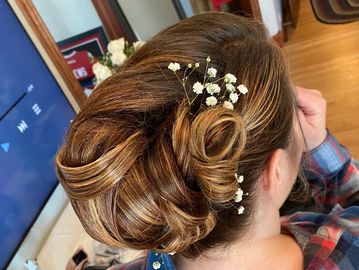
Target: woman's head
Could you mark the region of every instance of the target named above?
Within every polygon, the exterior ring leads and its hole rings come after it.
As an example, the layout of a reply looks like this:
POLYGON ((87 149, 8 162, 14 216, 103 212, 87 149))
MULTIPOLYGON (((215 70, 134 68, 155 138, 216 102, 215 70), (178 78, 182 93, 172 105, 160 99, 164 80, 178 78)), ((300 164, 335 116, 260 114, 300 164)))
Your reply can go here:
MULTIPOLYGON (((273 43, 262 25, 239 16, 222 13, 204 13, 182 21, 162 31, 131 56, 119 72, 99 85, 90 97, 70 127, 64 143, 56 156, 56 166, 59 179, 69 196, 72 204, 86 231, 94 238, 111 245, 142 249, 151 249, 180 252, 187 257, 195 257, 209 248, 227 244, 246 233, 252 224, 259 192, 260 180, 274 152, 279 148, 290 154, 294 144, 293 131, 295 100, 284 59, 280 49, 273 43), (199 110, 201 99, 197 99, 193 106, 188 106, 182 85, 167 67, 169 63, 175 61, 183 65, 196 62, 203 63, 211 55, 211 65, 220 77, 229 72, 235 75, 239 82, 247 86, 249 93, 240 97, 233 111, 219 106, 199 110), (241 203, 245 209, 243 215, 237 215, 237 207, 232 201, 239 186, 234 174, 245 175, 241 188, 250 195, 244 197, 241 203)), ((203 79, 205 69, 203 64, 188 77, 188 86, 203 79)), ((178 74, 183 76, 181 69, 178 74)))

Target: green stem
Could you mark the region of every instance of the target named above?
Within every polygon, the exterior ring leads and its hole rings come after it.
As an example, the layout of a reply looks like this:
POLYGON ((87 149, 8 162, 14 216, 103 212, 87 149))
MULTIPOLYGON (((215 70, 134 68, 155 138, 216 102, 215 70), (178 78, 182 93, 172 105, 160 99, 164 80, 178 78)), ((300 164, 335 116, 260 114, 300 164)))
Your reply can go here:
POLYGON ((176 72, 174 72, 175 75, 181 83, 184 89, 188 103, 189 105, 190 103, 190 102, 188 94, 185 86, 185 82, 180 79, 176 72))

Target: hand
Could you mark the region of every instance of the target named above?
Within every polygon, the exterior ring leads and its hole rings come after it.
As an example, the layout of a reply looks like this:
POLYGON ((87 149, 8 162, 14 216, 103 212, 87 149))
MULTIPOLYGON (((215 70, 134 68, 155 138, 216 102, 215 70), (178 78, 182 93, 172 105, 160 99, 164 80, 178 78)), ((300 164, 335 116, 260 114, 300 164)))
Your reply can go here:
POLYGON ((320 91, 312 89, 307 89, 302 87, 296 86, 296 95, 297 101, 299 108, 298 114, 300 123, 307 143, 307 151, 312 150, 320 145, 325 139, 327 135, 326 124, 326 101, 320 91))

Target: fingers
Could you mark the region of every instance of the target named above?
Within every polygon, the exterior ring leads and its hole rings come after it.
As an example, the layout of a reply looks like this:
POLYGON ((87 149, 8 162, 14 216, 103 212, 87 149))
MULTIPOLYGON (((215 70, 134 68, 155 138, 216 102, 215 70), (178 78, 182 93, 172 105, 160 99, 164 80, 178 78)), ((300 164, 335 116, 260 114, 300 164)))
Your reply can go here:
POLYGON ((301 126, 308 145, 308 150, 314 149, 316 147, 325 139, 327 133, 326 128, 326 101, 320 91, 312 89, 308 89, 301 87, 296 87, 295 90, 296 97, 299 108, 298 113, 299 122, 301 126))
POLYGON ((326 106, 326 101, 320 91, 313 89, 308 89, 298 86, 295 89, 296 98, 300 109, 302 110, 305 115, 325 114, 326 106))

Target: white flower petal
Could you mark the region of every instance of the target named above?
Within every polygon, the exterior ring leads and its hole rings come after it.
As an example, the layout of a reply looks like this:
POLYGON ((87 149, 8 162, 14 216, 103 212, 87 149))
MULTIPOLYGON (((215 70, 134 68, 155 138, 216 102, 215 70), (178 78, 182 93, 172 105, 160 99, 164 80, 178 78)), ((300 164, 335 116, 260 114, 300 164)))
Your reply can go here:
POLYGON ((211 77, 216 77, 217 71, 215 68, 209 68, 207 72, 210 78, 211 77))
POLYGON ((114 65, 120 66, 124 63, 127 58, 127 57, 124 53, 120 51, 120 52, 115 53, 111 55, 111 60, 114 65))
POLYGON ((237 93, 231 93, 229 96, 230 99, 232 103, 236 103, 238 101, 238 97, 239 97, 237 93))
POLYGON ((223 107, 229 109, 233 110, 234 108, 233 104, 229 101, 225 101, 223 104, 223 107))
POLYGON ((119 52, 123 52, 123 51, 125 47, 125 39, 123 38, 119 38, 121 39, 118 39, 110 41, 107 47, 108 51, 112 54, 118 53, 119 52))
POLYGON ((174 72, 178 71, 179 69, 180 71, 180 67, 181 68, 179 63, 170 63, 168 67, 168 69, 172 70, 174 72))
POLYGON ((106 79, 112 75, 112 72, 110 68, 98 62, 94 64, 92 68, 97 80, 97 83, 99 83, 106 79))
POLYGON ((248 93, 248 91, 247 87, 242 84, 238 86, 237 89, 238 89, 240 93, 244 95, 248 93))
POLYGON ((139 40, 141 41, 137 41, 132 44, 135 51, 136 50, 137 50, 141 47, 147 42, 143 41, 139 40))
POLYGON ((221 89, 220 88, 218 84, 211 83, 207 83, 206 82, 205 87, 208 93, 212 95, 216 93, 219 93, 221 89))
POLYGON ((203 92, 204 87, 201 83, 197 81, 198 82, 194 83, 193 87, 193 91, 198 95, 198 94, 202 94, 203 92))
POLYGON ((152 267, 153 265, 153 269, 158 270, 156 269, 160 269, 161 265, 159 261, 155 261, 155 263, 154 261, 152 267))
POLYGON ((232 92, 236 89, 235 88, 232 84, 228 83, 226 85, 226 89, 228 92, 232 92))
POLYGON ((240 215, 244 213, 245 208, 242 206, 241 205, 238 209, 238 215, 240 215))
POLYGON ((226 83, 230 83, 232 84, 236 83, 237 79, 233 74, 229 73, 228 73, 224 76, 224 80, 226 83))
POLYGON ((239 187, 236 193, 235 192, 235 197, 234 201, 237 203, 241 201, 242 201, 243 195, 243 190, 240 188, 239 187))
POLYGON ((206 98, 206 102, 207 106, 215 106, 217 104, 217 100, 216 97, 212 96, 206 98))
POLYGON ((196 68, 200 66, 200 64, 199 63, 195 63, 195 66, 196 68))

